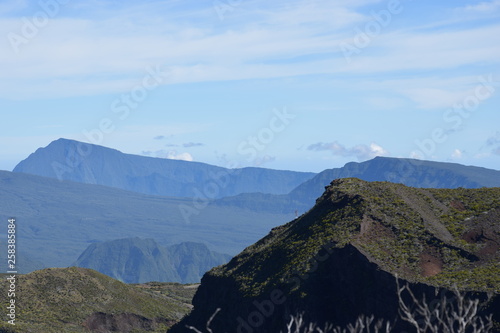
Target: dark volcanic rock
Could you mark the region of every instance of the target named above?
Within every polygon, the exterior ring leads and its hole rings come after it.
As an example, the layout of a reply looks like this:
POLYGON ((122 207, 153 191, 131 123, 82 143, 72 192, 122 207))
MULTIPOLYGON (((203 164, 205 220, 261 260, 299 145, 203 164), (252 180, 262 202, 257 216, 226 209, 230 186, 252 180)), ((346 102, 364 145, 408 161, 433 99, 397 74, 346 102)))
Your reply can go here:
POLYGON ((120 314, 109 314, 98 312, 93 314, 84 322, 83 326, 93 332, 99 333, 118 332, 127 333, 137 329, 148 331, 153 331, 153 321, 147 318, 133 314, 126 313, 120 314))

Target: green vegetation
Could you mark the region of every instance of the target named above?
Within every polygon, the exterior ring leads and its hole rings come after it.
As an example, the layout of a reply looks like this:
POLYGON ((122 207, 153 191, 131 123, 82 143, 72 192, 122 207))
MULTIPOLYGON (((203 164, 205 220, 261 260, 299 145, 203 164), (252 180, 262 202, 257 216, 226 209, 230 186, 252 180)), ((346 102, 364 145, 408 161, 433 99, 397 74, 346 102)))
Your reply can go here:
POLYGON ((481 228, 489 231, 498 241, 500 237, 498 214, 500 210, 500 188, 464 189, 424 189, 410 188, 403 185, 385 182, 367 182, 352 178, 334 181, 318 201, 315 207, 302 217, 272 231, 269 235, 245 250, 229 264, 212 270, 211 275, 233 277, 237 282, 243 295, 254 296, 272 288, 276 281, 283 282, 310 271, 318 254, 326 243, 338 248, 352 244, 383 269, 389 272, 396 273, 410 281, 427 283, 442 286, 456 285, 465 290, 490 291, 498 292, 500 284, 498 266, 489 263, 500 260, 499 252, 485 254, 483 250, 489 244, 483 240, 466 242, 464 233, 481 228))
MULTIPOLYGON (((46 333, 77 332, 87 332, 83 325, 91 315, 99 312, 111 315, 130 314, 138 316, 151 323, 154 332, 165 332, 168 327, 189 312, 191 308, 190 304, 197 285, 185 286, 178 284, 166 284, 156 283, 140 285, 128 285, 108 277, 93 270, 73 267, 65 269, 47 269, 24 275, 18 275, 16 297, 16 325, 13 332, 42 332, 46 333)), ((3 292, 0 296, 0 304, 8 303, 7 295, 3 292)), ((13 328, 10 324, 2 322, 0 329, 13 328)), ((0 288, 7 291, 5 278, 0 288)))
POLYGON ((500 263, 493 263, 488 265, 478 267, 470 269, 450 271, 445 272, 432 277, 429 277, 427 281, 432 284, 436 284, 450 289, 456 287, 466 290, 478 290, 492 292, 500 295, 500 263))

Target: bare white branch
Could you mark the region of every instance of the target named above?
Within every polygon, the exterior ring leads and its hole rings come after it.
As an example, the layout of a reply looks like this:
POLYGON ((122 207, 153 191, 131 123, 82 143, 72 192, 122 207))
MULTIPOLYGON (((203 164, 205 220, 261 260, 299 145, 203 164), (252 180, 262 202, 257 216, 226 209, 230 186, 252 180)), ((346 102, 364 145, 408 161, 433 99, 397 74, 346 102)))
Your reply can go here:
POLYGON ((490 332, 493 326, 491 315, 485 318, 478 317, 479 303, 479 299, 468 299, 460 292, 455 288, 453 297, 449 299, 444 295, 436 304, 430 304, 426 302, 425 297, 419 301, 407 284, 400 288, 399 281, 397 280, 398 295, 401 319, 407 321, 415 328, 417 333, 441 333, 445 332, 454 333, 485 333, 490 332), (406 291, 409 296, 411 304, 407 304, 403 299, 403 293, 406 291), (413 309, 409 308, 413 305, 413 309))

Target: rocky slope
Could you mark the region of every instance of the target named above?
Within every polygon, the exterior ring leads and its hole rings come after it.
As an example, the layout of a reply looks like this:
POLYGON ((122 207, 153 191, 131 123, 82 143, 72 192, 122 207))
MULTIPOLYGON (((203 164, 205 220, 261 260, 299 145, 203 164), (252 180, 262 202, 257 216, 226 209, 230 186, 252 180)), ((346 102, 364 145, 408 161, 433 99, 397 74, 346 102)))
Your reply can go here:
POLYGON ((350 178, 333 181, 308 214, 273 230, 266 237, 246 249, 227 264, 212 270, 205 275, 194 299, 194 311, 171 331, 184 333, 186 325, 205 327, 207 321, 217 308, 221 308, 211 325, 214 332, 280 332, 291 315, 304 312, 307 320, 321 324, 327 322, 343 326, 355 320, 361 313, 396 322, 395 333, 409 328, 398 317, 398 302, 396 290, 396 273, 403 284, 406 280, 419 298, 425 296, 429 303, 454 286, 482 300, 481 313, 493 313, 495 321, 500 321, 500 188, 480 189, 418 189, 385 182, 368 182, 350 178))
POLYGON ((92 244, 82 253, 74 265, 79 267, 90 268, 126 283, 141 283, 154 281, 161 282, 198 283, 205 272, 214 267, 228 262, 231 256, 217 253, 209 250, 205 245, 200 243, 186 242, 165 247, 161 246, 153 239, 141 239, 137 237, 92 244))
MULTIPOLYGON (((25 333, 32 332, 54 333, 123 332, 164 332, 190 310, 190 305, 178 300, 186 298, 184 290, 169 289, 169 295, 159 291, 159 285, 152 285, 134 286, 125 284, 92 270, 73 267, 62 269, 47 269, 16 277, 16 317, 15 326, 9 324, 3 319, 0 324, 0 331, 25 333), (181 297, 172 297, 172 293, 182 295, 181 297)), ((0 304, 8 304, 7 293, 0 293, 0 304)), ((3 290, 7 290, 7 279, 2 279, 0 286, 3 290)))
POLYGON ((257 192, 277 194, 287 193, 300 184, 313 177, 314 173, 297 172, 255 168, 229 169, 196 162, 191 162, 124 154, 117 150, 66 139, 60 139, 51 143, 46 147, 39 149, 17 165, 13 171, 41 176, 90 184, 98 184, 146 194, 179 197, 207 197, 211 199, 251 192, 257 192))

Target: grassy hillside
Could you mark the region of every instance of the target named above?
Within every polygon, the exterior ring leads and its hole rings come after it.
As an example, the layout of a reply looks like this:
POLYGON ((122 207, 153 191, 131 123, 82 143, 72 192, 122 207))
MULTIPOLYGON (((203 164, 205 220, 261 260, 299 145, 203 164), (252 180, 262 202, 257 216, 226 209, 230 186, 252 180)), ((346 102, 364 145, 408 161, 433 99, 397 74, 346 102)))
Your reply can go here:
POLYGON ((229 276, 258 283, 241 283, 245 291, 256 293, 276 278, 286 276, 297 270, 305 272, 310 268, 306 264, 328 241, 339 248, 349 244, 354 245, 384 269, 414 281, 448 285, 459 284, 462 288, 489 291, 500 291, 500 188, 466 189, 418 189, 386 182, 367 182, 352 178, 334 181, 319 200, 317 204, 306 216, 275 229, 265 238, 246 249, 227 265, 212 270, 211 274, 229 276), (267 279, 258 284, 263 268, 271 268, 267 279), (468 276, 475 270, 485 273, 473 279, 462 279, 461 275, 468 276), (263 260, 280 261, 278 265, 262 265, 263 260), (436 265, 435 271, 427 271, 428 259, 436 265))
MULTIPOLYGON (((197 286, 186 286, 175 284, 166 284, 128 285, 108 277, 93 270, 73 267, 63 269, 47 269, 34 272, 26 275, 18 276, 16 298, 17 309, 16 313, 17 317, 15 329, 4 321, 0 324, 0 328, 9 329, 13 332, 40 332, 47 333, 88 332, 87 328, 104 329, 110 325, 121 327, 123 333, 135 329, 135 332, 163 332, 190 311, 190 299, 197 286)), ((6 293, 0 293, 0 304, 7 304, 6 293)), ((6 281, 2 278, 0 288, 6 291, 6 281)))
MULTIPOLYGON (((206 274, 194 300, 195 310, 184 322, 200 326, 218 308, 222 309, 213 327, 220 330, 220 323, 226 323, 228 329, 237 329, 237 318, 246 318, 256 311, 257 304, 272 299, 277 290, 287 301, 273 307, 274 314, 261 322, 256 332, 272 332, 281 328, 288 315, 305 311, 314 320, 345 324, 363 314, 373 314, 392 321, 397 314, 397 301, 395 289, 395 275, 408 282, 430 301, 439 294, 439 289, 457 286, 460 290, 478 293, 483 300, 489 298, 499 304, 500 281, 500 188, 464 189, 420 189, 387 182, 368 182, 350 178, 333 181, 313 208, 302 217, 274 229, 265 237, 245 250, 225 265, 215 268, 206 274)), ((496 304, 495 320, 500 320, 500 307, 496 304)))

